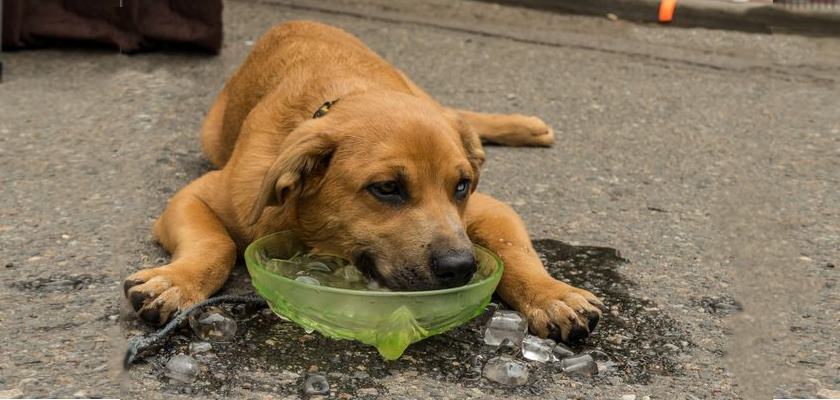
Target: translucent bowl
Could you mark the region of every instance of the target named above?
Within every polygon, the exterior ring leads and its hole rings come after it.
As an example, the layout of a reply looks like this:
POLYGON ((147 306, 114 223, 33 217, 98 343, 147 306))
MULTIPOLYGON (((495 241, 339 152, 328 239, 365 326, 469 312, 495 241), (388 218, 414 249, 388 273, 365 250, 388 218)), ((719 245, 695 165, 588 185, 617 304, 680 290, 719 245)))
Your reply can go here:
POLYGON ((263 267, 271 259, 287 259, 299 252, 305 252, 309 249, 290 231, 283 231, 260 238, 248 246, 245 252, 245 260, 255 288, 258 294, 265 298, 274 312, 291 320, 307 329, 316 330, 330 338, 355 340, 374 346, 385 359, 392 360, 399 358, 410 344, 461 325, 482 313, 500 280, 503 270, 502 261, 494 254, 481 246, 475 246, 475 254, 481 279, 474 283, 459 287, 441 290, 408 292, 360 291, 304 284, 267 270, 263 267))

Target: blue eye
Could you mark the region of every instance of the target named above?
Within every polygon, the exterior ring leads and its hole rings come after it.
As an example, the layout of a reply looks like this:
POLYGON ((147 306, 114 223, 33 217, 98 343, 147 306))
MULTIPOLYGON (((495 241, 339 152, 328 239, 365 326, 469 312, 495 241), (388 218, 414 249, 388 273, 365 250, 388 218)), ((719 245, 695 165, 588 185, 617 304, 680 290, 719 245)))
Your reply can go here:
POLYGON ((454 195, 457 200, 463 200, 467 195, 469 191, 470 187, 470 180, 466 179, 461 179, 456 186, 454 195))

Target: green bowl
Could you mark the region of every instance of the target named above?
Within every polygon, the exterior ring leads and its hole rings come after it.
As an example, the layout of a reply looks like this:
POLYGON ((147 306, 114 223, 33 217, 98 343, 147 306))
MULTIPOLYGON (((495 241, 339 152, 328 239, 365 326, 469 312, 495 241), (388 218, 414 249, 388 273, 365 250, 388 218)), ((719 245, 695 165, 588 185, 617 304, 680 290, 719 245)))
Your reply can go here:
POLYGON ((475 246, 475 254, 481 279, 474 283, 450 289, 412 292, 362 291, 320 286, 308 285, 269 271, 264 267, 270 259, 287 259, 299 252, 308 252, 307 246, 290 231, 284 231, 260 238, 249 245, 245 252, 245 260, 255 288, 258 294, 265 298, 274 312, 293 321, 306 329, 315 330, 330 338, 355 340, 374 346, 385 359, 392 360, 399 358, 410 344, 461 325, 482 313, 500 280, 503 270, 502 261, 494 254, 481 246, 475 246))

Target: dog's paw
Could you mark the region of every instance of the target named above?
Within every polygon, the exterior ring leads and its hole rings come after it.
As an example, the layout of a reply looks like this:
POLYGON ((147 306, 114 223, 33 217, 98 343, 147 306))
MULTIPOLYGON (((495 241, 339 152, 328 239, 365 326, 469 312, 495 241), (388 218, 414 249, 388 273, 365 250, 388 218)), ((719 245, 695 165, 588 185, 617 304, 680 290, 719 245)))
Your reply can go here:
POLYGON ((555 134, 552 128, 541 119, 537 117, 531 116, 517 115, 518 119, 517 124, 520 130, 521 130, 520 135, 527 145, 547 147, 552 145, 555 140, 555 134))
POLYGON ((574 342, 587 337, 595 329, 602 315, 603 303, 593 294, 585 290, 576 288, 561 282, 552 279, 547 281, 538 288, 529 301, 525 302, 520 311, 527 317, 531 331, 541 337, 548 337, 568 343, 574 342))
POLYGON ((123 286, 126 298, 142 320, 154 325, 162 325, 170 319, 176 311, 184 309, 197 302, 206 299, 206 295, 192 285, 171 268, 166 266, 141 270, 133 274, 126 279, 123 286))

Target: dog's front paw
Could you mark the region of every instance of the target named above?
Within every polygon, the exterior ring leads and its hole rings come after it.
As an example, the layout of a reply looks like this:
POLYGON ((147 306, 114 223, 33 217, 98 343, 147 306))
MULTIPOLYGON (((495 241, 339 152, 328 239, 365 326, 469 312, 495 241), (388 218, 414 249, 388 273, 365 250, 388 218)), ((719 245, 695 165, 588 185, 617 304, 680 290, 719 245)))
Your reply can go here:
POLYGON ((168 321, 176 311, 184 309, 197 302, 206 299, 205 295, 193 285, 189 284, 189 279, 178 275, 179 273, 169 266, 160 267, 141 270, 128 277, 124 282, 124 291, 127 299, 140 318, 151 324, 160 325, 168 321))
POLYGON ((601 311, 603 304, 596 296, 585 290, 576 288, 554 279, 549 279, 537 287, 528 300, 522 303, 519 310, 527 317, 531 331, 541 337, 548 337, 568 343, 577 341, 586 337, 594 330, 601 317, 601 311))

